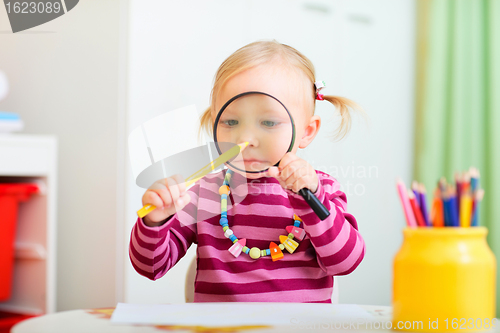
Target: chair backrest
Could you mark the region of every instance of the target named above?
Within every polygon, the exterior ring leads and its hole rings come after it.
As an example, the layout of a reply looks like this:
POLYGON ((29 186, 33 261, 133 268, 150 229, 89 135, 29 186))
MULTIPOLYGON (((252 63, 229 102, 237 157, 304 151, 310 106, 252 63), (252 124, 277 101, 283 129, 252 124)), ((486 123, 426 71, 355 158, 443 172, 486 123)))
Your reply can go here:
MULTIPOLYGON (((186 303, 190 303, 194 301, 194 284, 196 275, 197 261, 195 256, 192 260, 188 268, 186 276, 185 285, 185 297, 186 303)), ((332 297, 332 304, 338 304, 339 298, 339 291, 337 282, 334 277, 334 285, 332 297)))

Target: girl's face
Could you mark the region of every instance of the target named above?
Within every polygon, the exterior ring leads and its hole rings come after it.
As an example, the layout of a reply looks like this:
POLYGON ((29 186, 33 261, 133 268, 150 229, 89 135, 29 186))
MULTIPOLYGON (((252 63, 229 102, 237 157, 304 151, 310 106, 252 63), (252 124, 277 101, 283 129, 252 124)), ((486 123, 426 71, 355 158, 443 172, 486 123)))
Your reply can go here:
MULTIPOLYGON (((242 155, 236 158, 232 163, 240 168, 254 171, 266 169, 279 161, 287 151, 291 142, 291 124, 287 113, 278 102, 268 96, 252 94, 238 99, 231 103, 223 113, 218 123, 217 136, 219 142, 230 142, 235 143, 250 142, 242 155)), ((297 70, 293 70, 274 65, 261 65, 242 72, 228 80, 215 98, 215 104, 216 110, 212 110, 212 119, 214 120, 222 106, 231 98, 244 92, 253 91, 260 91, 274 96, 285 105, 294 120, 296 132, 296 140, 291 152, 295 153, 299 147, 304 148, 300 140, 304 135, 312 115, 314 106, 314 101, 309 93, 311 89, 309 81, 305 75, 297 70)), ((246 178, 261 178, 262 174, 247 174, 246 178)))

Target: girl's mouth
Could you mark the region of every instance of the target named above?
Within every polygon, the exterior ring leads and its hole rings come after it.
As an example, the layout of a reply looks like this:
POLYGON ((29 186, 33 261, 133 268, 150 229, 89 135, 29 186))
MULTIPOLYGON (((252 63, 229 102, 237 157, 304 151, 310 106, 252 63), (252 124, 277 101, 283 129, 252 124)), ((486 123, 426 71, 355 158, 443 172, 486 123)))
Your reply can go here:
POLYGON ((254 158, 237 158, 239 159, 235 159, 234 162, 246 163, 249 162, 255 162, 262 163, 266 161, 254 158))
POLYGON ((270 164, 265 161, 251 158, 252 159, 240 159, 232 161, 231 163, 238 165, 244 165, 247 170, 258 169, 262 169, 264 165, 270 164))

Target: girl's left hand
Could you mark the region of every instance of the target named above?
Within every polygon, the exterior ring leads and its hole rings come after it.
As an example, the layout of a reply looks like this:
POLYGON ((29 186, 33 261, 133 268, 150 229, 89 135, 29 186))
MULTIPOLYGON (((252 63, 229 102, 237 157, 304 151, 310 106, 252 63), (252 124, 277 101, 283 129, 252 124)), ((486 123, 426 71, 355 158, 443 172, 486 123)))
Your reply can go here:
POLYGON ((308 188, 313 193, 317 192, 318 184, 318 177, 316 172, 310 164, 304 160, 298 157, 294 153, 288 152, 281 160, 278 167, 270 167, 267 174, 272 177, 277 178, 283 188, 291 190, 296 193, 303 188, 308 188))

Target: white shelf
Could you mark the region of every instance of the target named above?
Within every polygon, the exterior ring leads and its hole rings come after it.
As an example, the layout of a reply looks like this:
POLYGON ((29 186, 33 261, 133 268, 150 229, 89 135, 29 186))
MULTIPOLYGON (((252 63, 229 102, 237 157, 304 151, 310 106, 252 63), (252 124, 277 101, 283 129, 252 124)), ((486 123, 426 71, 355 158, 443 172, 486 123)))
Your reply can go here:
POLYGON ((7 134, 9 135, 0 135, 0 183, 14 182, 37 183, 41 193, 33 195, 25 202, 20 202, 16 227, 13 281, 12 286, 12 295, 8 300, 0 303, 0 309, 8 311, 36 314, 55 313, 56 289, 56 210, 57 138, 52 136, 7 134))

